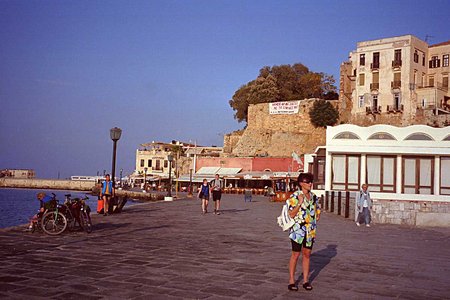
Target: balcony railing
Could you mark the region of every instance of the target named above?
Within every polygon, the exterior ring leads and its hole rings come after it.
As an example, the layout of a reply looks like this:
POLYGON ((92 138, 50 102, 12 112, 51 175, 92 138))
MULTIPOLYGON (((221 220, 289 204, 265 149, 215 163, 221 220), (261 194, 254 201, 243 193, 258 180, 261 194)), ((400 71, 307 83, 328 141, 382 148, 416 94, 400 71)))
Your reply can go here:
POLYGON ((402 66, 402 60, 393 60, 392 62, 392 66, 393 68, 397 68, 402 66))
POLYGON ((401 105, 388 105, 387 108, 387 112, 390 113, 399 113, 403 112, 403 108, 404 108, 403 104, 401 105))
POLYGON ((370 66, 371 70, 378 70, 380 67, 379 61, 378 63, 371 63, 370 66))
POLYGON ((366 108, 366 114, 380 114, 382 109, 381 110, 381 106, 369 106, 367 107, 366 108))
POLYGON ((379 83, 371 83, 370 85, 370 89, 373 90, 378 90, 379 88, 379 83))
POLYGON ((401 87, 401 81, 391 81, 391 88, 394 89, 400 89, 401 87))
POLYGON ((443 90, 447 91, 448 89, 448 85, 446 86, 439 82, 433 82, 430 84, 431 83, 426 84, 422 84, 418 85, 417 86, 418 89, 427 88, 432 88, 436 87, 443 90))

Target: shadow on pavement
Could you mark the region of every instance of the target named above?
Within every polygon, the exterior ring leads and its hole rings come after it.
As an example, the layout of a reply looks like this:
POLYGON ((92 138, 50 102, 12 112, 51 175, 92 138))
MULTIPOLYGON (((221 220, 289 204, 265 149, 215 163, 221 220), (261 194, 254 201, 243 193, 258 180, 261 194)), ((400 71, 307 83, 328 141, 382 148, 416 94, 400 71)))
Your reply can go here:
POLYGON ((312 282, 318 276, 322 269, 326 267, 329 264, 333 257, 337 256, 337 245, 335 244, 328 244, 327 247, 311 254, 311 262, 310 281, 312 282))
POLYGON ((245 211, 248 211, 248 209, 220 209, 220 212, 233 213, 237 213, 245 211))

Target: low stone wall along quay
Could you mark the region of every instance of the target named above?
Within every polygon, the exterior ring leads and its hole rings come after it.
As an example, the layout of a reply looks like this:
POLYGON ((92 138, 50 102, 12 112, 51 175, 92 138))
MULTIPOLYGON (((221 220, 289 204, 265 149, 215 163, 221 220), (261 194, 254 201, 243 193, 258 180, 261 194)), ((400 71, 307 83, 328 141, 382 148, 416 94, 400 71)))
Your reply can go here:
POLYGON ((0 188, 19 188, 42 189, 69 190, 91 191, 95 184, 89 181, 77 181, 67 180, 45 179, 30 179, 8 178, 0 178, 0 188))

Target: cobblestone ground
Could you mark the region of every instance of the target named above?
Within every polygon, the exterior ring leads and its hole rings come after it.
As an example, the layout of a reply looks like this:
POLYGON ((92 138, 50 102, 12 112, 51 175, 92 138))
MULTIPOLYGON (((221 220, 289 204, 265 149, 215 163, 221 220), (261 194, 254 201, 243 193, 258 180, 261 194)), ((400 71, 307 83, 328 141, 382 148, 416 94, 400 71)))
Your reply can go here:
MULTIPOLYGON (((390 225, 375 225, 371 228, 357 227, 352 221, 324 212, 319 225, 317 241, 313 248, 311 273, 313 291, 287 291, 290 242, 275 222, 283 204, 270 202, 264 197, 253 197, 253 203, 243 203, 243 195, 223 195, 221 215, 207 214, 202 216, 199 200, 188 199, 169 202, 146 203, 125 208, 121 214, 104 217, 94 215, 94 230, 90 235, 83 232, 71 232, 55 237, 23 231, 23 226, 0 230, 0 298, 7 299, 181 299, 288 299, 292 298, 313 299, 450 299, 450 228, 429 228, 425 229, 390 225)), ((301 278, 300 263, 296 275, 301 278)))

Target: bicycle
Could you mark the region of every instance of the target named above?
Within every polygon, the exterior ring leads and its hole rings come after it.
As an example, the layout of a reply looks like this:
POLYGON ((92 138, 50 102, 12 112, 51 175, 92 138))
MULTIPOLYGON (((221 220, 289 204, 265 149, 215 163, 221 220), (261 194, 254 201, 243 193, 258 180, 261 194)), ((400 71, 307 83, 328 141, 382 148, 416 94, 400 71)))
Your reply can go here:
POLYGON ((90 216, 90 208, 85 202, 88 198, 87 196, 81 199, 77 198, 71 199, 71 194, 65 194, 65 201, 63 205, 58 204, 55 210, 48 211, 42 216, 41 226, 45 233, 52 235, 58 235, 65 231, 68 227, 70 230, 74 229, 77 222, 84 231, 88 233, 92 232, 92 222, 90 216))

